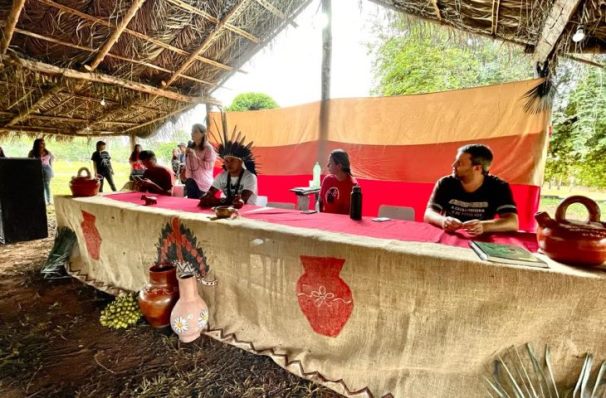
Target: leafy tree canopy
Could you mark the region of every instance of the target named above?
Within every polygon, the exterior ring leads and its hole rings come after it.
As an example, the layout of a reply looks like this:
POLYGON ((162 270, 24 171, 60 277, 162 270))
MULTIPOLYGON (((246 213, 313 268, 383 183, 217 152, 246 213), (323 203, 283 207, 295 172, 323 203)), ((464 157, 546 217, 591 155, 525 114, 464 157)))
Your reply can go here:
POLYGON ((275 100, 268 95, 263 93, 250 92, 237 95, 234 99, 232 103, 226 110, 229 111, 246 111, 250 110, 271 109, 279 107, 275 100))

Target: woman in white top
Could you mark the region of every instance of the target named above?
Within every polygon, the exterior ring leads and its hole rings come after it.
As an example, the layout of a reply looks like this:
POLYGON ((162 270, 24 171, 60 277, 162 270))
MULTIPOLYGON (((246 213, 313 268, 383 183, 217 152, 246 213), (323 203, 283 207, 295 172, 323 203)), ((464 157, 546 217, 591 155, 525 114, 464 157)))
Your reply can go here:
POLYGON ((52 197, 50 187, 50 179, 54 176, 52 168, 52 164, 54 160, 54 157, 51 152, 47 150, 45 146, 45 142, 43 138, 39 138, 34 141, 32 150, 29 153, 28 158, 36 158, 40 159, 42 168, 43 180, 44 192, 46 204, 52 204, 52 197))
POLYGON ((198 199, 204 195, 210 188, 213 182, 213 169, 217 155, 214 149, 208 141, 207 132, 206 127, 200 124, 195 124, 192 128, 191 136, 193 141, 186 150, 185 171, 185 196, 198 199))

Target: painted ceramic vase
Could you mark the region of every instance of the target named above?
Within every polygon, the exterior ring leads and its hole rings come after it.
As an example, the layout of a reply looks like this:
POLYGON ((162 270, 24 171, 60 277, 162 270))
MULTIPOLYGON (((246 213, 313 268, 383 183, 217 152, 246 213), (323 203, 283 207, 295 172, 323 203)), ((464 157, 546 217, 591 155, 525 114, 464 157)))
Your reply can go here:
POLYGON ((199 295, 197 281, 195 277, 191 274, 186 274, 178 278, 180 297, 173 309, 170 318, 171 328, 179 337, 182 342, 187 343, 194 341, 200 336, 202 331, 206 329, 208 324, 208 308, 205 302, 199 295))
POLYGON ((327 257, 300 256, 304 272, 297 282, 296 288, 299 306, 314 331, 325 336, 334 337, 338 335, 347 322, 353 310, 353 301, 351 291, 348 285, 340 278, 339 274, 346 260, 327 257))
POLYGON ((542 251, 553 260, 572 265, 589 266, 598 266, 606 262, 606 223, 600 222, 600 209, 596 202, 584 196, 571 196, 560 203, 556 209, 555 220, 550 217, 546 212, 539 212, 534 216, 539 225, 537 232, 537 240, 542 251), (566 212, 569 206, 575 203, 581 203, 587 210, 590 218, 585 222, 566 219, 566 212))
POLYGON ((174 266, 168 265, 162 267, 158 265, 154 265, 149 270, 149 283, 139 292, 138 301, 140 309, 148 323, 155 328, 161 328, 169 326, 170 322, 170 314, 179 297, 178 284, 176 276, 176 270, 174 266))

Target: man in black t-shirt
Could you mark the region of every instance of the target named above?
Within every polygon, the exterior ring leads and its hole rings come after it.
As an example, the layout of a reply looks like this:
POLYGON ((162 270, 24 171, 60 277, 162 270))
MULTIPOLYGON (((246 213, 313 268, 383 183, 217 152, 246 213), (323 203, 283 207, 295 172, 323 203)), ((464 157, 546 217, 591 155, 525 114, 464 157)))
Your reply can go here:
POLYGON ((105 181, 106 179, 114 193, 117 190, 113 181, 113 176, 114 172, 111 163, 111 158, 109 153, 105 150, 106 146, 105 142, 99 140, 96 144, 96 151, 92 154, 91 159, 94 165, 95 174, 100 177, 100 187, 99 192, 103 192, 104 179, 105 181))
POLYGON ((472 236, 478 236, 487 232, 497 232, 518 231, 517 209, 508 183, 488 173, 493 157, 491 150, 486 145, 476 144, 460 147, 453 166, 453 175, 443 177, 436 183, 425 213, 424 220, 449 232, 453 232, 459 229, 464 229, 472 236))

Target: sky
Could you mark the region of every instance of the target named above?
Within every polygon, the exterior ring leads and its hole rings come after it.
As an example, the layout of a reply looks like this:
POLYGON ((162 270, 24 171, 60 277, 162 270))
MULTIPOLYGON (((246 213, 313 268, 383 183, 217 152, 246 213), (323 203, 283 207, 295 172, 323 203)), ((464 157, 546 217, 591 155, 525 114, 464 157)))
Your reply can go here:
MULTIPOLYGON (((267 93, 277 101, 280 106, 290 106, 319 100, 321 83, 322 29, 325 19, 322 15, 319 0, 314 0, 295 20, 299 27, 288 26, 267 46, 261 50, 241 68, 248 73, 237 73, 212 94, 228 106, 235 96, 241 92, 254 91, 267 93)), ((331 98, 368 96, 371 88, 371 61, 368 55, 368 42, 372 41, 372 22, 386 11, 375 4, 367 1, 333 0, 333 41, 331 98)))

